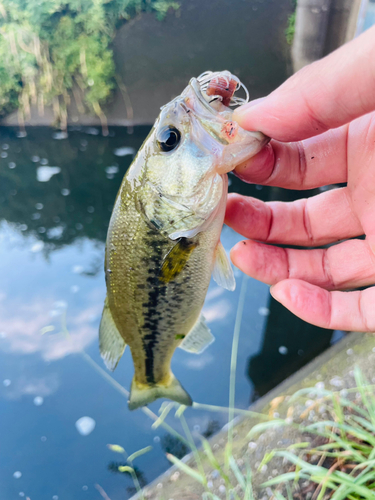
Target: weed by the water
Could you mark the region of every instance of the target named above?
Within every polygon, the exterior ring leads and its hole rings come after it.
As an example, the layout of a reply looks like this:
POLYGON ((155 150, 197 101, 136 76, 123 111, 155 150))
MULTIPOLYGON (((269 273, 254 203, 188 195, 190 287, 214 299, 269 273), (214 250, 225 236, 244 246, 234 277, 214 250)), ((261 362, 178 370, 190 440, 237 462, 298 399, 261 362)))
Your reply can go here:
MULTIPOLYGON (((375 403, 374 386, 369 384, 357 367, 354 372, 356 384, 354 388, 338 392, 315 389, 318 393, 314 406, 323 406, 328 418, 307 425, 303 423, 299 425, 300 432, 313 437, 312 442, 298 455, 286 450, 274 451, 272 456, 280 456, 292 464, 291 470, 263 484, 264 487, 279 485, 274 498, 283 499, 289 490, 288 498, 319 500, 361 500, 375 498, 375 403)), ((293 396, 292 401, 304 395, 300 392, 293 396)), ((310 391, 314 389, 307 389, 302 392, 310 391)), ((272 458, 270 453, 268 459, 272 458)))

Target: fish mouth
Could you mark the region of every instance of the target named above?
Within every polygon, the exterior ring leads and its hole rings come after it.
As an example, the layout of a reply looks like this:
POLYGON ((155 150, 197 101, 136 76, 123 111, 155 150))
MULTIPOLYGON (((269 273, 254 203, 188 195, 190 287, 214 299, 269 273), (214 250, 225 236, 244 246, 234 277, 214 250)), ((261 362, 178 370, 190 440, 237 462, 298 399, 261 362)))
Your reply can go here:
POLYGON ((219 114, 210 104, 210 103, 205 100, 203 96, 201 87, 199 82, 196 78, 192 78, 189 83, 189 84, 201 105, 215 116, 219 116, 219 114))

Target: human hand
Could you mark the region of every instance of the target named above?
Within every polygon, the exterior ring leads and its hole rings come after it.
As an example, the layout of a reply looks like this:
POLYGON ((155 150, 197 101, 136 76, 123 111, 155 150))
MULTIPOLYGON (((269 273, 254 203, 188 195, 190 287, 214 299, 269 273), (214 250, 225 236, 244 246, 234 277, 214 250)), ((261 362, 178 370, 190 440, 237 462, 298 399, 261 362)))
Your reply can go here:
POLYGON ((328 191, 313 197, 289 203, 277 202, 264 203, 256 199, 235 194, 229 195, 225 223, 250 240, 239 242, 231 251, 232 262, 248 275, 271 285, 271 295, 299 317, 315 325, 331 329, 366 331, 375 331, 375 287, 348 292, 340 291, 375 285, 375 27, 325 58, 302 69, 266 98, 252 102, 236 110, 234 118, 244 129, 261 131, 273 139, 258 155, 236 168, 236 174, 246 182, 292 189, 309 189, 336 183, 347 183, 346 187, 328 191), (279 247, 272 244, 294 245, 316 247, 340 241, 347 240, 325 249, 299 250, 279 247), (366 239, 349 239, 364 235, 366 239))

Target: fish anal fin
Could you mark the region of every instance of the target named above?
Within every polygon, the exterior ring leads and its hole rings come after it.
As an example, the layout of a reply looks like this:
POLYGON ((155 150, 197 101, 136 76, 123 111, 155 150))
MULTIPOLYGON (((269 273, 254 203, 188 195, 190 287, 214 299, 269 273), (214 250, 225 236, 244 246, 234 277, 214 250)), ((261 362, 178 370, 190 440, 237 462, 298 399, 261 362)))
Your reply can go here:
POLYGON ((112 371, 115 369, 125 349, 126 345, 115 324, 108 304, 108 300, 106 297, 99 329, 99 343, 100 353, 104 361, 107 368, 112 371))
POLYGON ((216 248, 216 255, 213 272, 213 278, 219 286, 221 286, 226 289, 233 291, 236 285, 232 267, 228 257, 223 246, 220 240, 216 248))
POLYGON ((199 354, 203 352, 215 339, 207 325, 206 325, 204 317, 203 318, 202 314, 196 323, 191 330, 184 339, 179 346, 182 349, 188 352, 199 354))
POLYGON ((191 398, 172 373, 171 372, 169 383, 165 385, 157 384, 148 386, 137 384, 136 380, 133 377, 128 405, 129 409, 133 410, 147 405, 159 398, 166 398, 187 406, 191 406, 193 402, 191 398))
POLYGON ((160 280, 165 283, 172 281, 182 271, 189 259, 193 251, 198 244, 186 238, 181 238, 173 247, 169 252, 165 258, 161 268, 160 275, 160 280))

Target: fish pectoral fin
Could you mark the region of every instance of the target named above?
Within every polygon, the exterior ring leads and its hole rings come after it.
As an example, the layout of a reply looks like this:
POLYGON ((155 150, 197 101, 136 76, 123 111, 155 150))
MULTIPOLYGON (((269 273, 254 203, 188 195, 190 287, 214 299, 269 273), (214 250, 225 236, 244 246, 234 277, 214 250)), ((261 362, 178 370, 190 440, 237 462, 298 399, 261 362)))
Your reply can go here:
POLYGON ((213 278, 217 284, 228 290, 233 291, 235 288, 236 284, 231 264, 223 246, 220 240, 216 248, 216 255, 214 267, 213 272, 213 278))
POLYGON ((201 315, 197 322, 178 347, 188 352, 199 354, 203 352, 215 339, 207 325, 206 325, 204 317, 201 315))
POLYGON ((100 353, 104 361, 107 368, 112 371, 115 369, 125 349, 126 345, 115 324, 108 304, 108 300, 106 296, 99 331, 99 341, 100 353))
POLYGON ((161 268, 159 277, 162 282, 167 283, 171 281, 182 271, 189 259, 192 252, 197 245, 198 244, 186 238, 181 238, 172 248, 166 256, 164 260, 161 268))
POLYGON ((191 398, 172 373, 171 372, 170 381, 167 385, 141 386, 138 385, 134 378, 131 385, 131 389, 128 404, 129 409, 133 410, 147 405, 159 398, 166 398, 187 406, 191 406, 193 402, 191 398))

